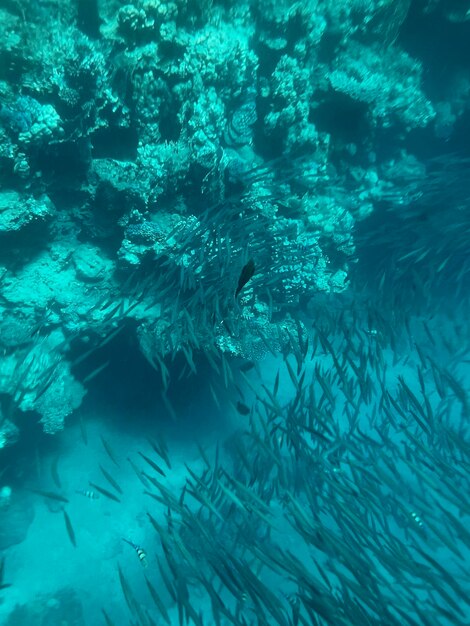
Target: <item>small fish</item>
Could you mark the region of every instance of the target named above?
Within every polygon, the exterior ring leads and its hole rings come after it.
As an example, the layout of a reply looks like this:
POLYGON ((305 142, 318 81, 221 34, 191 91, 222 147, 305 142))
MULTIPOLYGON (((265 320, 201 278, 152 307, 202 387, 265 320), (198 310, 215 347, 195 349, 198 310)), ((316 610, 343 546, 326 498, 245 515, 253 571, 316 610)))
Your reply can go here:
POLYGON ((99 497, 99 495, 93 491, 91 490, 76 490, 76 493, 84 496, 90 499, 98 499, 99 497))
POLYGON ((168 447, 163 437, 156 435, 157 439, 157 443, 154 440, 148 439, 149 442, 156 454, 162 458, 169 469, 171 469, 171 464, 168 451, 168 447))
POLYGON ((276 397, 278 392, 279 386, 279 379, 280 373, 278 368, 274 384, 273 393, 273 397, 276 397))
POLYGON ((141 563, 145 569, 148 565, 147 557, 146 553, 144 549, 133 542, 123 537, 122 536, 122 540, 134 548, 141 563))
POLYGON ((102 608, 101 610, 102 612, 107 626, 115 626, 114 623, 109 616, 105 610, 105 609, 102 608))
POLYGON ((50 387, 57 379, 58 378, 54 375, 56 370, 52 370, 52 372, 47 380, 44 385, 40 388, 36 394, 36 396, 35 401, 36 401, 46 393, 46 392, 50 387))
POLYGON ((166 477, 166 475, 164 471, 153 461, 148 457, 141 452, 139 451, 138 453, 155 471, 164 477, 166 477))
POLYGON ((54 460, 51 465, 51 474, 52 478, 58 489, 62 489, 62 486, 60 478, 58 471, 58 465, 59 457, 57 456, 54 460))
POLYGON ((68 535, 71 542, 74 547, 77 547, 76 539, 72 524, 70 518, 64 508, 63 510, 64 520, 67 532, 68 535))
POLYGON ((237 288, 235 292, 235 297, 236 299, 243 288, 253 276, 255 272, 255 264, 252 258, 245 265, 242 269, 239 278, 237 288))
POLYGON ((66 503, 70 502, 67 498, 55 492, 39 490, 35 489, 29 489, 27 490, 31 492, 44 497, 50 499, 66 503))
POLYGON ((4 583, 4 579, 5 561, 5 557, 3 557, 0 562, 0 590, 6 588, 10 587, 12 585, 9 583, 4 583))
POLYGON ((142 472, 136 465, 128 456, 127 459, 134 471, 137 477, 142 484, 146 490, 149 486, 147 481, 144 476, 143 478, 142 472))
MULTIPOLYGON (((119 326, 113 331, 104 337, 102 341, 85 352, 74 360, 73 365, 75 366, 79 364, 88 358, 92 354, 98 350, 103 347, 108 343, 124 329, 124 325, 119 326)), ((114 316, 115 311, 113 311, 114 316)), ((121 307, 119 306, 117 309, 121 307)))
POLYGON ((118 570, 119 578, 124 597, 127 605, 132 614, 135 612, 135 600, 134 595, 128 582, 123 573, 119 564, 118 565, 118 570))
POLYGON ((103 475, 110 484, 118 493, 122 495, 124 493, 123 492, 120 486, 117 482, 100 464, 99 466, 101 471, 103 475))
POLYGON ((104 448, 109 457, 113 462, 115 465, 119 467, 119 464, 115 453, 108 442, 107 441, 103 436, 100 436, 104 448))
POLYGON ((209 389, 214 403, 218 409, 219 410, 221 410, 221 406, 216 392, 213 386, 209 382, 209 389))
POLYGON ((101 487, 89 481, 89 485, 94 489, 109 499, 119 503, 122 501, 118 498, 112 493, 104 488, 101 487))
POLYGON ((167 395, 167 394, 162 392, 161 395, 165 407, 170 415, 171 418, 175 421, 177 421, 177 415, 175 410, 172 404, 167 395))
POLYGON ((247 405, 240 401, 237 401, 236 406, 237 411, 242 415, 245 416, 250 414, 250 409, 247 405))
POLYGON ((110 361, 109 360, 99 366, 85 377, 82 382, 85 384, 89 382, 95 378, 97 376, 109 365, 110 361))
POLYGON ((88 444, 88 437, 87 433, 86 424, 82 416, 80 416, 80 428, 82 440, 85 446, 86 445, 88 444))
POLYGON ((244 373, 245 373, 255 368, 255 363, 252 361, 246 361, 240 365, 239 370, 244 373))
POLYGON ((169 615, 163 602, 158 594, 156 590, 150 582, 147 577, 145 577, 146 583, 149 590, 151 596, 156 606, 163 618, 167 623, 171 625, 171 621, 169 615))

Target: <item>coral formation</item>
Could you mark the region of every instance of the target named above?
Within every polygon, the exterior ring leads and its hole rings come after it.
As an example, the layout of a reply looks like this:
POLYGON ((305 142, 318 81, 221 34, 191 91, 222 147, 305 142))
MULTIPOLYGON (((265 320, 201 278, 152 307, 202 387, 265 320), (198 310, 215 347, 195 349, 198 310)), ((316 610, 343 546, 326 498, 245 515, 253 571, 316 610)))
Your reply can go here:
POLYGON ((58 590, 55 594, 47 595, 42 595, 36 598, 35 601, 27 605, 17 605, 10 615, 7 621, 5 622, 6 626, 26 626, 33 623, 39 626, 64 626, 65 623, 69 626, 84 626, 85 622, 83 615, 82 603, 77 592, 69 588, 65 588, 58 590))
POLYGON ((17 191, 13 190, 5 190, 0 193, 0 234, 21 230, 27 225, 37 220, 46 220, 52 218, 55 212, 55 208, 52 202, 46 195, 36 198, 28 194, 21 194, 17 191))
MULTIPOLYGON (((433 102, 424 89, 422 64, 402 47, 398 37, 410 11, 410 1, 238 2, 135 0, 128 3, 64 3, 8 3, 1 10, 3 29, 0 38, 0 174, 4 189, 0 195, 0 234, 3 254, 0 259, 0 344, 5 357, 0 368, 0 391, 10 412, 2 421, 0 446, 15 439, 15 411, 36 411, 47 433, 56 432, 81 401, 86 389, 73 367, 72 346, 97 345, 128 322, 144 354, 156 367, 169 352, 198 350, 254 358, 290 340, 291 311, 319 293, 345 290, 355 251, 354 227, 382 202, 406 203, 395 182, 412 161, 405 140, 413 129, 426 129, 435 118, 436 135, 452 132, 454 121, 468 110, 468 78, 461 77, 452 102, 433 102), (239 272, 249 257, 255 261, 256 274, 239 299, 234 297, 239 272), (400 139, 391 154, 382 155, 381 132, 391 128, 400 139)), ((445 12, 449 19, 467 19, 456 7, 445 12)), ((426 11, 443 12, 443 3, 428 2, 426 11)), ((411 167, 410 177, 423 175, 411 167)))
POLYGON ((408 128, 428 125, 435 115, 432 105, 422 92, 420 87, 422 80, 422 66, 405 53, 390 47, 385 52, 377 47, 367 46, 354 42, 349 45, 344 52, 336 57, 332 70, 328 75, 328 79, 334 91, 345 94, 351 98, 367 105, 373 123, 389 126, 393 123, 393 116, 398 117, 398 122, 408 128))

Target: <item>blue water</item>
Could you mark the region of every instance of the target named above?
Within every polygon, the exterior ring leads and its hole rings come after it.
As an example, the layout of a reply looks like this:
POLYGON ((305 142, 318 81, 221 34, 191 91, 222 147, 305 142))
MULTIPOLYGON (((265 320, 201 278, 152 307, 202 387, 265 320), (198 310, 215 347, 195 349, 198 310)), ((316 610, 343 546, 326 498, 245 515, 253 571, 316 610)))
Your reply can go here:
POLYGON ((470 15, 463 2, 404 0, 393 2, 226 0, 177 2, 81 0, 77 2, 0 2, 0 279, 0 624, 6 626, 161 626, 267 626, 465 625, 469 623, 470 501, 469 381, 470 172, 470 15))

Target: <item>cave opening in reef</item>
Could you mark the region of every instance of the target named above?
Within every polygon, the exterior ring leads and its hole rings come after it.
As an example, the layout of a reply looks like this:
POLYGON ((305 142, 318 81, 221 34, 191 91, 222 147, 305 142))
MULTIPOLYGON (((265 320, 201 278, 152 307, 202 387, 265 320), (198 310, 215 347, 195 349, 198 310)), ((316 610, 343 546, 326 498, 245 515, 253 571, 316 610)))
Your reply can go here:
MULTIPOLYGON (((197 373, 192 373, 182 352, 167 356, 164 360, 169 372, 169 383, 166 390, 161 375, 148 361, 142 353, 135 336, 135 326, 129 324, 106 345, 98 349, 73 369, 74 375, 86 385, 87 393, 79 410, 83 414, 88 413, 101 416, 123 430, 138 430, 144 433, 150 424, 152 428, 157 424, 182 436, 191 438, 192 433, 200 434, 222 427, 226 422, 227 409, 231 394, 220 385, 204 354, 193 353, 197 373), (90 381, 84 382, 89 375, 105 364, 104 368, 90 381), (216 388, 220 406, 215 405, 214 388, 216 388)), ((72 358, 87 350, 82 344, 72 348, 72 358)))

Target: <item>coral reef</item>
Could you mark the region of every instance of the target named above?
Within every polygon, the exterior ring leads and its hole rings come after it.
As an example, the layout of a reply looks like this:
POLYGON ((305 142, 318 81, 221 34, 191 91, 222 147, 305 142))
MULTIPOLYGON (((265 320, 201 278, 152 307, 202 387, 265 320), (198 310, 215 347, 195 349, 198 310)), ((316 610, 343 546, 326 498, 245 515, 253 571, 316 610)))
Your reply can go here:
POLYGON ((82 605, 78 595, 73 589, 65 588, 50 596, 46 595, 38 597, 33 603, 26 605, 18 605, 11 613, 6 623, 6 626, 26 626, 33 623, 39 626, 83 626, 85 622, 83 615, 82 605))
MULTIPOLYGON (((3 190, 0 195, 0 344, 4 357, 0 369, 0 390, 3 406, 0 446, 15 440, 15 412, 35 411, 47 433, 57 432, 81 402, 87 387, 74 368, 77 351, 93 349, 123 327, 135 335, 144 355, 159 369, 168 353, 197 351, 257 358, 286 344, 293 338, 292 315, 318 293, 345 291, 355 252, 355 226, 384 202, 400 205, 414 195, 410 187, 422 178, 422 170, 410 166, 409 198, 395 184, 413 158, 407 151, 407 136, 416 129, 425 132, 435 118, 435 136, 445 135, 468 109, 468 77, 457 78, 451 101, 433 102, 423 86, 423 63, 402 48, 399 36, 410 10, 410 1, 237 2, 133 0, 127 4, 83 2, 8 3, 1 9, 0 62, 0 174, 3 190), (255 263, 255 274, 238 299, 234 297, 238 276, 249 258, 255 263), (397 144, 384 155, 382 132, 393 128, 397 144)), ((444 11, 443 3, 428 2, 421 14, 445 12, 449 19, 467 19, 457 7, 444 11)))
POLYGON ((336 57, 332 70, 327 76, 333 90, 367 105, 369 114, 373 123, 391 127, 394 115, 405 128, 428 125, 435 115, 432 105, 419 88, 421 84, 422 66, 403 52, 390 47, 384 51, 374 47, 352 42, 344 52, 336 57))
POLYGON ((37 220, 43 221, 52 218, 55 212, 54 206, 49 198, 45 195, 37 199, 27 194, 22 196, 18 191, 12 190, 5 190, 0 193, 0 234, 21 230, 27 225, 37 220))

